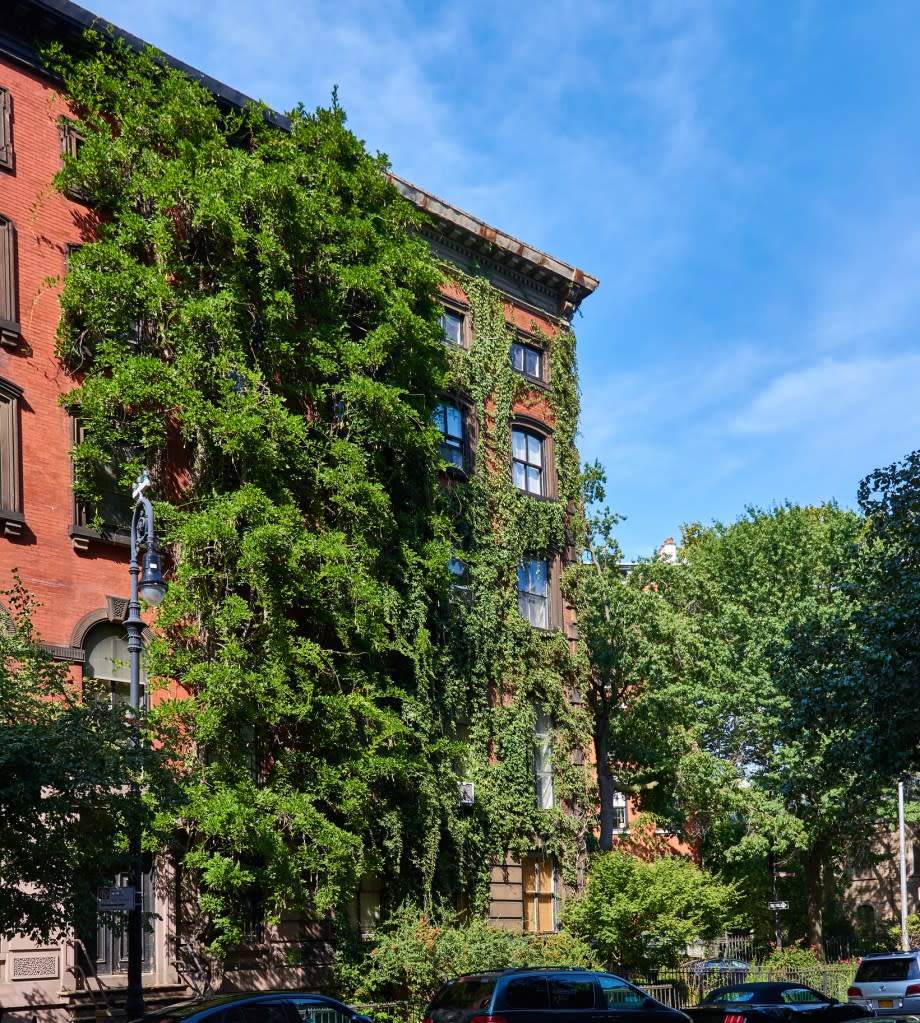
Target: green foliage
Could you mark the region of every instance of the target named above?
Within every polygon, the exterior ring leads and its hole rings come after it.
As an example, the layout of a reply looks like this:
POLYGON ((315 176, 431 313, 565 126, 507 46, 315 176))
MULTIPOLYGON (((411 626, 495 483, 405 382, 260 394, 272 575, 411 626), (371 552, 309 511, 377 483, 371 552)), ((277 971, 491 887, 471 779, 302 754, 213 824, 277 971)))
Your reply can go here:
POLYGON ((566 329, 544 339, 554 379, 546 398, 552 412, 559 501, 539 501, 515 491, 506 470, 514 402, 525 398, 524 382, 508 365, 511 338, 496 291, 480 276, 458 278, 470 300, 476 334, 469 353, 447 354, 438 324, 438 289, 444 277, 417 231, 421 217, 386 181, 384 159, 370 157, 348 129, 340 107, 291 113, 289 131, 270 126, 261 108, 229 111, 149 50, 139 55, 89 34, 89 55, 76 61, 54 48, 48 58, 64 82, 85 143, 57 177, 59 187, 88 197, 87 244, 74 253, 63 287, 58 355, 76 384, 65 398, 86 431, 74 450, 77 494, 101 515, 100 468, 117 464, 126 487, 141 465, 149 466, 162 498, 155 510, 172 577, 150 654, 152 673, 182 688, 152 715, 183 784, 184 804, 158 818, 200 899, 195 938, 222 957, 243 939, 240 906, 258 894, 272 922, 284 915, 345 919, 362 872, 386 876, 392 906, 411 893, 424 904, 462 894, 484 909, 492 860, 540 842, 574 881, 588 830, 589 787, 571 755, 587 733, 584 716, 567 696, 579 683, 579 664, 560 633, 536 634, 516 609, 516 571, 523 555, 563 552, 567 503, 578 499, 574 338, 566 329), (469 480, 442 483, 431 412, 450 382, 477 402, 480 461, 469 480), (535 809, 532 730, 538 712, 553 717, 558 801, 575 812, 535 809), (469 563, 473 602, 452 598, 447 562, 458 546, 469 563), (472 812, 457 804, 457 773, 477 782, 472 812))
POLYGON ((812 946, 807 946, 800 940, 785 945, 781 948, 774 947, 761 965, 765 971, 768 978, 777 977, 784 977, 789 973, 795 974, 822 966, 822 960, 816 948, 812 946))
POLYGON ((375 936, 365 956, 355 968, 340 964, 337 975, 338 985, 357 1002, 406 1001, 424 1006, 445 980, 469 972, 510 967, 564 965, 597 968, 599 963, 595 952, 586 942, 571 934, 527 935, 490 926, 480 919, 461 922, 457 915, 449 912, 428 915, 408 903, 401 906, 375 936))
POLYGON ((115 870, 126 868, 127 837, 131 828, 149 822, 150 806, 129 786, 143 775, 149 796, 160 784, 159 756, 137 742, 138 731, 121 709, 93 692, 79 693, 72 684, 66 666, 44 651, 30 624, 35 603, 18 581, 2 595, 13 619, 0 632, 0 864, 4 883, 0 887, 0 935, 8 938, 21 933, 43 943, 77 929, 96 925, 96 886, 109 882, 115 870))
POLYGON ((732 919, 732 910, 738 895, 736 888, 679 857, 665 856, 646 862, 617 849, 593 857, 586 892, 567 906, 564 923, 577 935, 593 939, 601 957, 618 968, 647 968, 652 965, 675 966, 695 939, 713 937, 722 932, 732 919))
MULTIPOLYGON (((573 585, 591 660, 597 735, 603 731, 619 790, 635 793, 643 808, 652 810, 692 843, 703 864, 744 880, 749 918, 766 937, 773 922, 765 910, 773 882, 766 869, 768 854, 775 854, 785 872, 795 872, 796 896, 788 922, 797 927, 809 920, 816 941, 823 903, 831 895, 833 857, 868 826, 876 802, 873 778, 859 769, 866 734, 861 717, 828 711, 828 678, 849 654, 836 623, 846 621, 857 599, 850 583, 862 527, 860 517, 830 505, 812 508, 785 505, 766 512, 753 509, 731 526, 685 527, 677 563, 658 559, 637 565, 624 581, 618 567, 618 551, 609 533, 616 520, 609 516, 588 524, 590 562, 579 568, 573 585)), ((597 471, 586 476, 589 489, 599 487, 597 471)))

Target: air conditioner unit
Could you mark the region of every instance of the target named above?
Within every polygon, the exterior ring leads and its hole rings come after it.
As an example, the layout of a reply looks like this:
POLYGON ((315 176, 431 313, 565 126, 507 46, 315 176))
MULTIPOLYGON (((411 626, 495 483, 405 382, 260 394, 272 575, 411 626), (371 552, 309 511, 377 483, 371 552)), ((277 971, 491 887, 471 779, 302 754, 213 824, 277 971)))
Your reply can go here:
POLYGON ((464 806, 470 806, 474 804, 475 800, 475 783, 471 781, 460 781, 458 784, 458 791, 459 803, 464 806))

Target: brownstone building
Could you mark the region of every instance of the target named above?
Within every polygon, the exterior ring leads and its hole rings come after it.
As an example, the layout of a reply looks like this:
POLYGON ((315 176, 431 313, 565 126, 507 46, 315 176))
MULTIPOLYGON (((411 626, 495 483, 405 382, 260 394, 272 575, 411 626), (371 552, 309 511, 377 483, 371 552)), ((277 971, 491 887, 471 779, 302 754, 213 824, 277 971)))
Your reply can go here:
MULTIPOLYGON (((55 354, 59 286, 72 248, 92 239, 93 213, 75 197, 60 195, 51 184, 64 152, 78 143, 69 125, 70 112, 55 82, 40 68, 35 45, 43 39, 73 40, 95 20, 91 13, 65 0, 10 0, 0 18, 0 578, 8 582, 14 568, 41 603, 34 622, 46 646, 70 666, 77 683, 88 676, 106 684, 116 700, 127 692, 127 646, 124 628, 128 591, 126 536, 117 529, 101 532, 90 528, 73 496, 71 455, 76 426, 61 401, 73 384, 55 354)), ((517 333, 510 350, 511 366, 528 384, 514 399, 508 472, 516 488, 538 501, 558 500, 556 429, 548 396, 554 384, 548 345, 598 283, 589 275, 530 247, 395 176, 392 184, 431 217, 425 234, 436 256, 463 274, 476 270, 502 295, 505 317, 517 333)), ((87 971, 113 989, 124 983, 126 949, 122 937, 102 927, 85 949, 92 963, 81 965, 76 939, 45 948, 18 938, 0 940, 0 1006, 10 1018, 62 1019, 78 989, 97 990, 87 971)), ((532 856, 515 856, 493 866, 490 917, 506 926, 551 932, 557 925, 557 907, 563 888, 552 857, 537 849, 532 856)), ((574 623, 558 587, 565 551, 536 551, 517 572, 520 614, 537 630, 560 631, 574 643, 574 623)), ((144 987, 174 991, 189 979, 176 966, 175 914, 167 893, 145 894, 155 922, 145 948, 144 987)), ((475 459, 480 425, 488 432, 493 411, 475 408, 469 395, 457 394, 439 406, 444 462, 464 473, 475 459)), ((457 282, 444 288, 445 343, 463 353, 476 345, 476 329, 470 297, 457 282)), ((539 721, 535 734, 536 799, 554 805, 549 723, 539 721)), ((372 926, 379 900, 379 881, 369 876, 358 897, 357 916, 361 926, 372 926)), ((271 977, 267 956, 227 980, 231 986, 250 987, 271 977)), ((193 72, 224 104, 241 105, 247 99, 225 85, 193 72)), ((287 984, 315 983, 308 969, 294 969, 275 979, 287 984)), ((461 781, 460 800, 475 799, 475 782, 461 781)), ((141 42, 123 33, 132 46, 141 42)))

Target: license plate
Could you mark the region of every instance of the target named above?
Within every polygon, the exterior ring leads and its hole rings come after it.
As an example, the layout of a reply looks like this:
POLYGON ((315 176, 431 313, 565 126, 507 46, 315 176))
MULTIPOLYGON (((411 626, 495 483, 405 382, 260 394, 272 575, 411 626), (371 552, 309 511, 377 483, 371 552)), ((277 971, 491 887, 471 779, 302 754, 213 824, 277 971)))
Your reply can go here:
POLYGON ((890 998, 885 999, 878 999, 878 1008, 894 1008, 894 1000, 890 998))

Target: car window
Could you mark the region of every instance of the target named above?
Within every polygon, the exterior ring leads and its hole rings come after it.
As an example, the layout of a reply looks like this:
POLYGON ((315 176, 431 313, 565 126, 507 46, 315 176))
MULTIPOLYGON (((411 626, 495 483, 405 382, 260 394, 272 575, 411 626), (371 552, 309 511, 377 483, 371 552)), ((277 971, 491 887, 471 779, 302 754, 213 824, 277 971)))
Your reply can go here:
POLYGON ((707 1003, 726 1002, 745 1002, 752 1001, 754 997, 754 991, 750 989, 730 990, 717 989, 706 996, 703 1001, 707 1003))
POLYGON ((582 976, 550 976, 549 981, 549 991, 550 1007, 554 1009, 594 1009, 594 989, 593 978, 589 975, 582 976))
POLYGON ((505 1007, 509 1009, 517 1009, 532 1010, 549 1008, 549 998, 546 978, 541 975, 515 977, 508 979, 504 992, 505 1007))
POLYGON ((228 1006, 220 1023, 294 1023, 291 1007, 282 1002, 254 1002, 228 1006))
POLYGON ((645 996, 636 989, 619 978, 611 975, 599 974, 598 978, 604 1002, 608 1008, 627 1006, 640 1007, 644 1002, 645 996))
POLYGON ((915 958, 904 956, 884 959, 865 959, 859 966, 854 980, 869 982, 898 981, 917 978, 919 972, 917 966, 915 958))
POLYGON ((302 998, 297 998, 292 1000, 294 1008, 297 1014, 293 1023, 341 1023, 350 1023, 352 1016, 337 1007, 323 1003, 316 999, 302 998))
POLYGON ((807 988, 791 988, 781 991, 781 997, 782 1001, 787 1004, 823 1004, 827 1003, 827 999, 814 990, 807 988))
POLYGON ((444 986, 437 994, 431 1004, 431 1008, 468 1009, 488 1009, 495 985, 495 980, 472 977, 459 979, 444 986))

